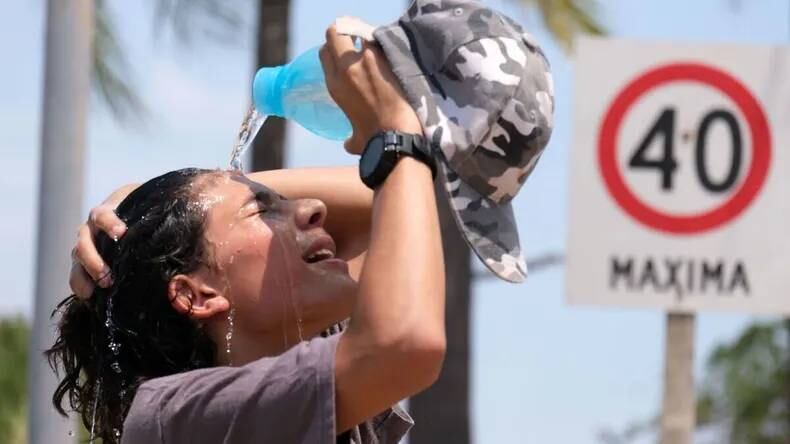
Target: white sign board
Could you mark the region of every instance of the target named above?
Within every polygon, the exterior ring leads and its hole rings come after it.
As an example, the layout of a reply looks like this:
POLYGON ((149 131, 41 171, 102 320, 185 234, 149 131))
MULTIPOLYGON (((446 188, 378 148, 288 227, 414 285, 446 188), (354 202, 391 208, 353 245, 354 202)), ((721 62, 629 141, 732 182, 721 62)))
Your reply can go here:
POLYGON ((790 315, 790 48, 751 47, 719 45, 648 43, 600 39, 581 39, 577 47, 572 152, 570 156, 570 196, 566 290, 569 303, 663 308, 672 311, 724 310, 790 315))

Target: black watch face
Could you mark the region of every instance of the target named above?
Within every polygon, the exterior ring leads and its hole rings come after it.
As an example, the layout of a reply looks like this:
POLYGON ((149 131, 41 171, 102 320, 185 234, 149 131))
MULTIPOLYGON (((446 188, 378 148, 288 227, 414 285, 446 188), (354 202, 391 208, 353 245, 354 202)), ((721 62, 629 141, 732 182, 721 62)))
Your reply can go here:
POLYGON ((371 141, 369 146, 365 150, 360 160, 360 171, 363 177, 371 176, 375 171, 381 159, 383 152, 383 140, 378 137, 371 141))

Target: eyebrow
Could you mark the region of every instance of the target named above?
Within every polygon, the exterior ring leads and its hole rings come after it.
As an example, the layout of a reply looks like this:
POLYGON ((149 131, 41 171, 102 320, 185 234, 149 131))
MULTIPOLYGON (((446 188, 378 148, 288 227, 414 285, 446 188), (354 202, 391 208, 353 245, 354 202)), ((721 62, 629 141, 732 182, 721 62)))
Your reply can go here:
POLYGON ((252 202, 258 201, 268 206, 271 202, 271 198, 268 191, 262 190, 254 192, 250 198, 246 200, 242 206, 246 206, 252 202))

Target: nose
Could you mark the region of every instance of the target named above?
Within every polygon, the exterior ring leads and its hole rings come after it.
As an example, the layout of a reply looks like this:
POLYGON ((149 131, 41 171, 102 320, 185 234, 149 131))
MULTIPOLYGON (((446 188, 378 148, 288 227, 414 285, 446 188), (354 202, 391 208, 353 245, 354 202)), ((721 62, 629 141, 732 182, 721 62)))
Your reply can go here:
POLYGON ((327 213, 327 207, 321 200, 315 199, 301 199, 296 202, 295 215, 296 226, 302 230, 308 230, 313 228, 322 227, 325 221, 327 213))

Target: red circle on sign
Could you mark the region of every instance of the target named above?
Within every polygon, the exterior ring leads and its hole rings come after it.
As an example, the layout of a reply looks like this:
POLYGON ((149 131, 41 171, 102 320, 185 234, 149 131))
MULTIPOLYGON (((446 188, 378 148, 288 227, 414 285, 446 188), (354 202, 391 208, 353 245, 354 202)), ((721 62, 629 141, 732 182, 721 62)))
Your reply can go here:
POLYGON ((771 159, 771 138, 767 119, 760 105, 743 84, 730 75, 716 68, 694 63, 678 63, 657 67, 641 75, 628 84, 613 101, 606 114, 600 129, 598 143, 598 161, 603 179, 611 195, 624 211, 643 224, 656 230, 676 234, 691 234, 711 230, 729 222, 742 213, 758 194, 766 179, 771 159), (699 82, 717 89, 735 103, 747 121, 751 133, 752 159, 746 178, 738 189, 723 204, 703 213, 686 216, 674 215, 654 208, 644 203, 628 188, 617 163, 616 154, 617 140, 623 118, 633 104, 649 90, 665 84, 680 81, 699 82))

